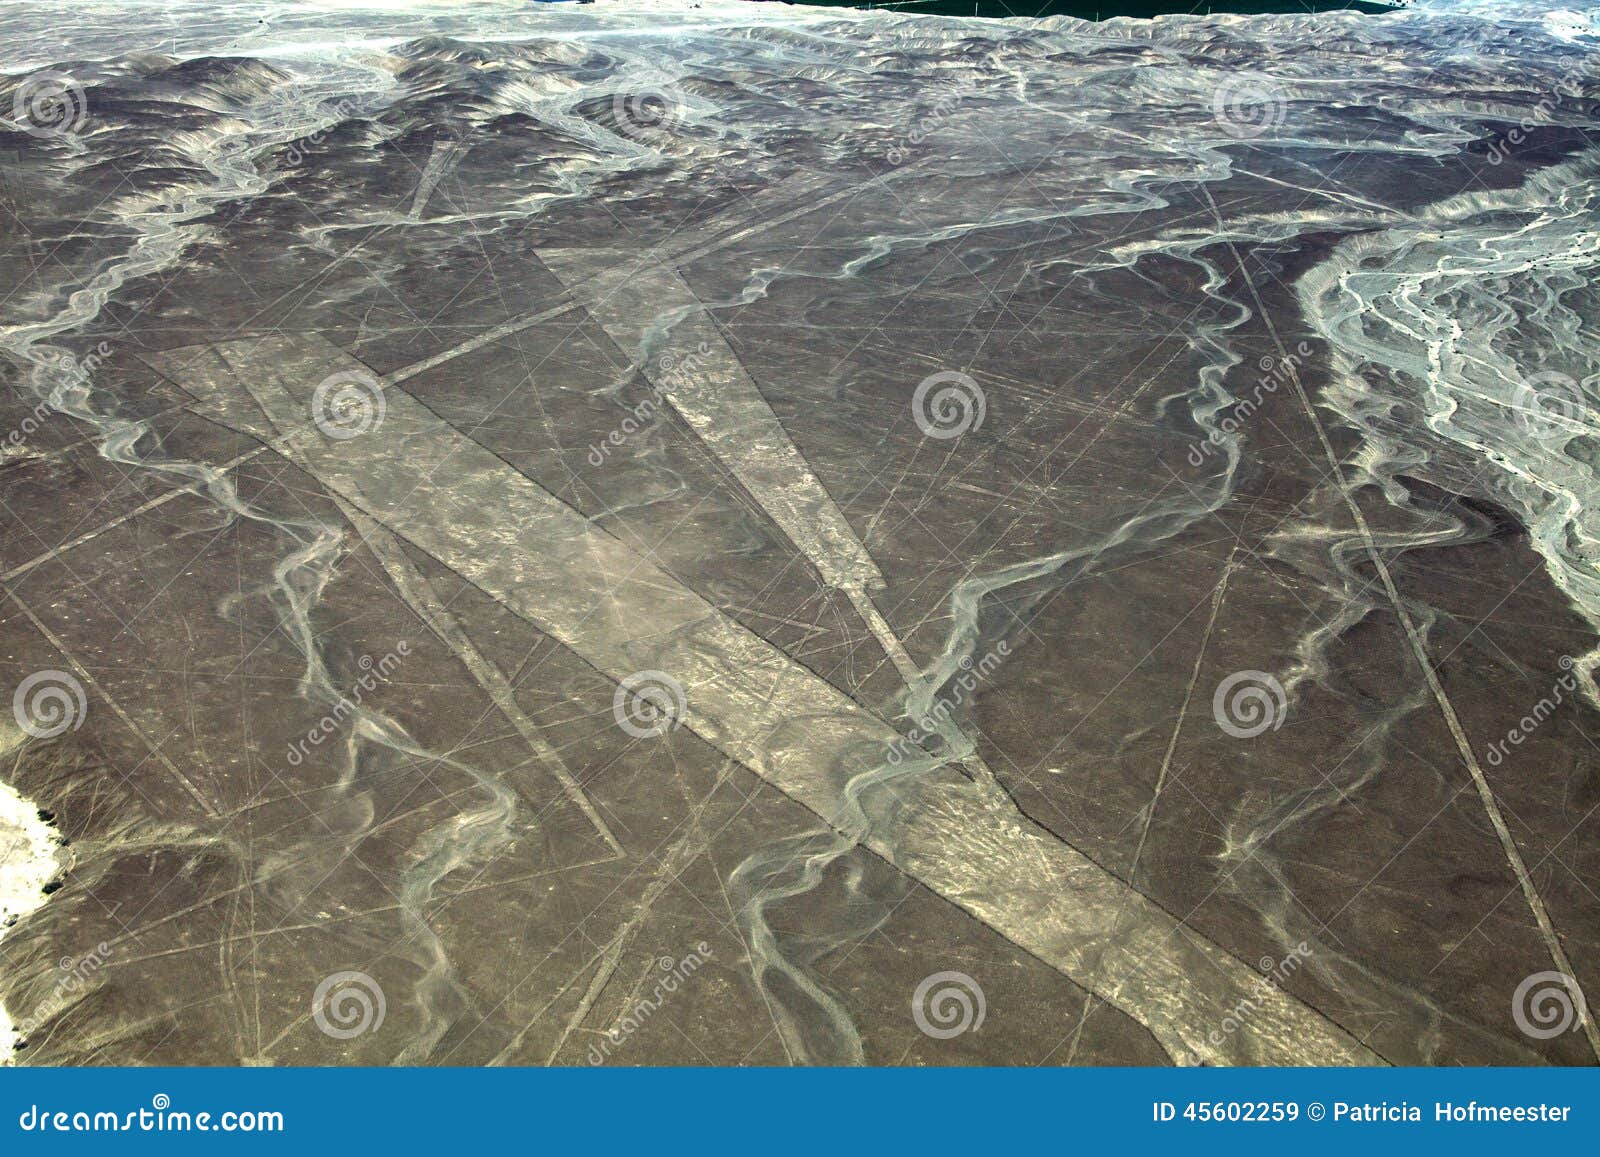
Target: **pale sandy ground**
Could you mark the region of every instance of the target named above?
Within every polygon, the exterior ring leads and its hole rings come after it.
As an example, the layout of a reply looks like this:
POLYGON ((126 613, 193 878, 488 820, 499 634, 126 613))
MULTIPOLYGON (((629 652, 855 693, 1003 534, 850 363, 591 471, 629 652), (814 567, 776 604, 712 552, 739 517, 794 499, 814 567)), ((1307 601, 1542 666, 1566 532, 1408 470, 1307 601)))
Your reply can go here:
MULTIPOLYGON (((38 808, 0 780, 0 940, 15 919, 42 905, 46 898, 43 888, 59 870, 60 845, 54 831, 38 817, 38 808)), ((14 1023, 4 1006, 0 1003, 0 1065, 12 1063, 14 1023)), ((0 753, 9 760, 23 739, 8 722, 0 727, 0 753)))

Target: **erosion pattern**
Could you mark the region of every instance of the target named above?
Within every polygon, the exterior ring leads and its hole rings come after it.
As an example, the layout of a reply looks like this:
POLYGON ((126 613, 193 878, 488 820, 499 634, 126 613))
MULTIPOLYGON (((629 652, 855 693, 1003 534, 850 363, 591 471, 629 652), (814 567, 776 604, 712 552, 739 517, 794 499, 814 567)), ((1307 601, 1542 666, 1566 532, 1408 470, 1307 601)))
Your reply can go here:
POLYGON ((1394 14, 997 21, 714 3, 302 9, 287 4, 10 6, 0 18, 0 518, 0 669, 13 709, 0 723, 0 997, 8 1046, 26 1063, 1596 1063, 1600 1042, 1584 998, 1600 989, 1600 781, 1595 754, 1600 471, 1595 10, 1535 4, 1426 3, 1394 14))

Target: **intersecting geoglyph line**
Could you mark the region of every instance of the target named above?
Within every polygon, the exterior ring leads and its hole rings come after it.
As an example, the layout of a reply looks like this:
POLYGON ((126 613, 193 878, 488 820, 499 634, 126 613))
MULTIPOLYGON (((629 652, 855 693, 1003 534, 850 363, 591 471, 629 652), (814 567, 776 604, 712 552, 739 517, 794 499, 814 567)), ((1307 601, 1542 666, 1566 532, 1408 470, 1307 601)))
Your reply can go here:
POLYGON ((831 587, 844 593, 910 687, 921 686, 924 676, 869 595, 887 585, 879 569, 847 519, 805 460, 701 301, 673 268, 657 262, 643 267, 625 251, 596 249, 545 250, 538 256, 627 356, 644 347, 659 320, 674 317, 662 348, 653 350, 638 369, 831 587), (664 368, 670 354, 676 354, 673 368, 664 368))
MULTIPOLYGON (((778 183, 748 198, 750 211, 731 222, 720 215, 698 227, 681 228, 672 234, 670 248, 664 242, 657 253, 646 253, 642 260, 647 265, 660 260, 689 261, 721 249, 747 237, 810 214, 862 191, 864 182, 824 191, 825 185, 812 177, 796 177, 778 183), (769 213, 768 208, 782 211, 769 213)), ((418 374, 580 308, 577 300, 567 300, 490 328, 454 346, 389 373, 383 379, 386 384, 396 384, 418 374)), ((882 185, 902 173, 873 178, 882 185)))
MULTIPOLYGON (((173 350, 171 371, 214 417, 268 439, 340 499, 439 561, 616 681, 646 666, 671 672, 689 692, 684 723, 699 736, 822 818, 841 814, 843 785, 902 736, 879 717, 712 606, 655 565, 397 389, 388 391, 385 422, 356 440, 331 440, 310 420, 312 383, 361 365, 319 337, 286 337, 228 343, 208 359, 173 350)), ((1174 1058, 1228 1063, 1377 1063, 1377 1057, 1316 1011, 1282 990, 1263 994, 1255 971, 1213 943, 1177 926, 1173 916, 1017 811, 1002 810, 951 767, 901 781, 900 806, 866 841, 871 851, 1145 1025, 1174 1058), (1210 1042, 1210 1028, 1245 998, 1264 1003, 1249 1032, 1210 1042), (1107 975, 1121 976, 1115 991, 1100 982, 1107 975)))
POLYGON ((537 255, 627 355, 641 348, 659 321, 671 326, 665 341, 639 369, 678 414, 813 564, 827 584, 851 593, 881 588, 885 580, 844 516, 811 469, 702 304, 675 270, 658 262, 643 266, 626 251, 598 249, 543 249, 537 255), (693 366, 692 373, 661 366, 668 354, 677 354, 676 366, 693 366))
POLYGON ((350 520, 365 545, 374 553, 387 576, 413 611, 445 642, 557 781, 567 798, 582 812, 616 858, 624 854, 622 846, 557 749, 547 739, 515 699, 513 686, 496 663, 479 650, 415 564, 407 557, 395 535, 344 501, 338 502, 342 512, 350 520))

